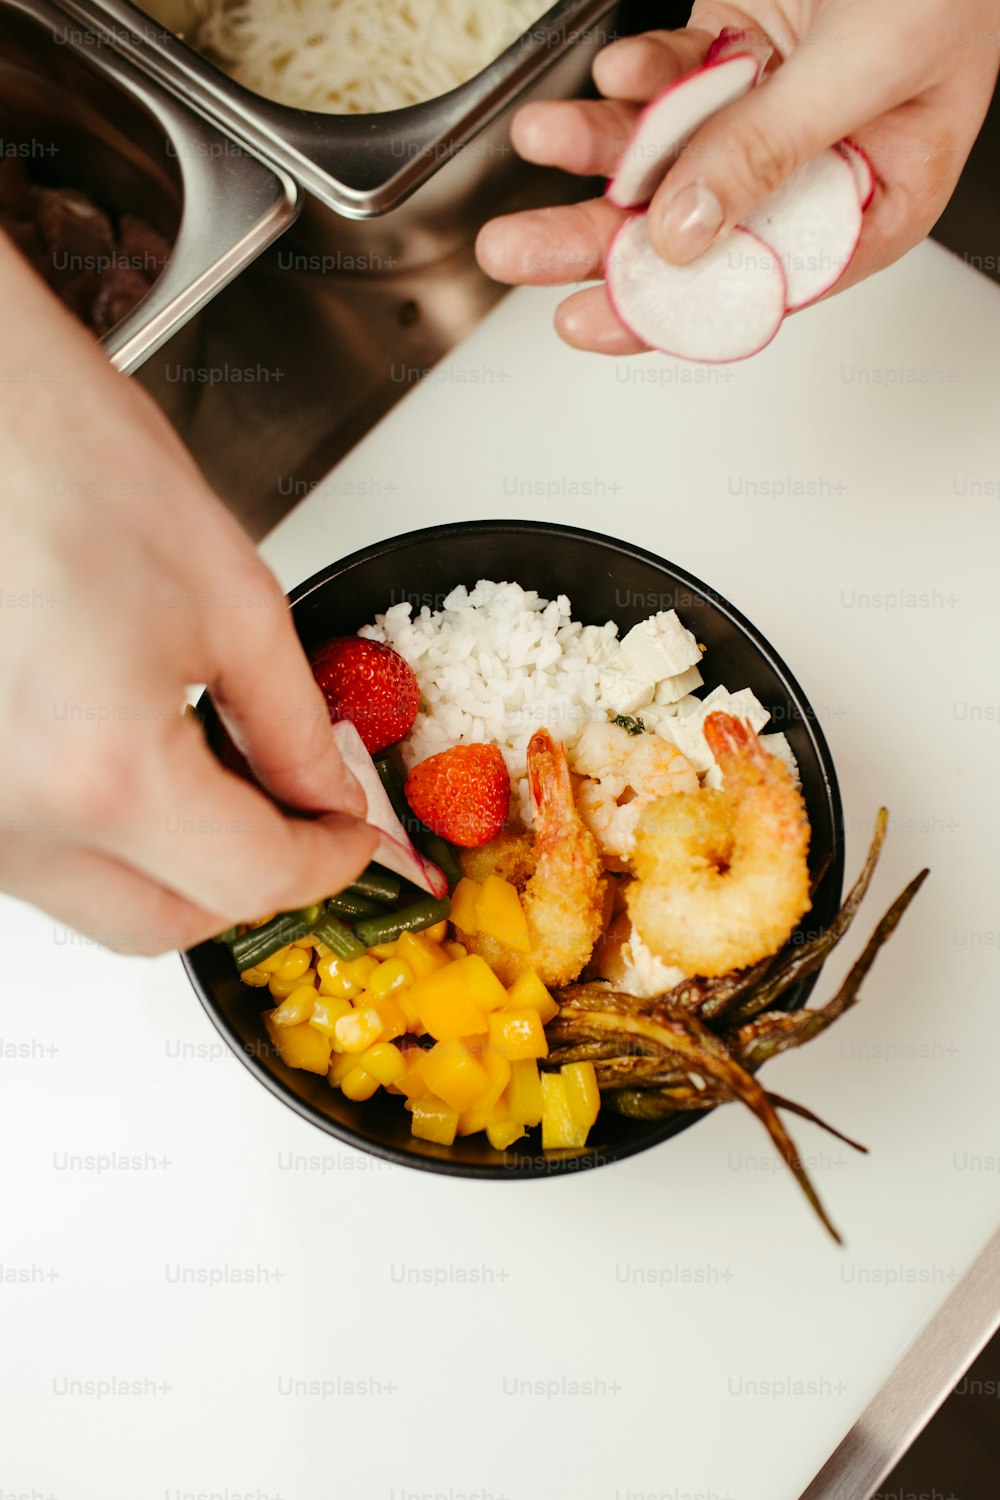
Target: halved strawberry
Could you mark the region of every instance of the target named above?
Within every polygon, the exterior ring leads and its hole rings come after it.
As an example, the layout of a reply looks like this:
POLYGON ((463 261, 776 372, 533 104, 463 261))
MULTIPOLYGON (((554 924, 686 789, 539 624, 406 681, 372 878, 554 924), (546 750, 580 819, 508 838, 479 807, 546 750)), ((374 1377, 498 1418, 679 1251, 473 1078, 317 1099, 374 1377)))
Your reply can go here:
POLYGON ((410 806, 422 821, 436 833, 456 846, 471 848, 487 844, 501 832, 508 818, 510 797, 510 779, 501 751, 495 745, 475 743, 453 747, 430 757, 413 767, 404 789, 410 806))
POLYGON ((354 723, 367 750, 374 755, 403 738, 412 727, 419 707, 419 687, 414 672, 403 658, 387 644, 358 637, 335 637, 316 649, 310 656, 313 673, 326 699, 331 721, 349 720, 354 723))

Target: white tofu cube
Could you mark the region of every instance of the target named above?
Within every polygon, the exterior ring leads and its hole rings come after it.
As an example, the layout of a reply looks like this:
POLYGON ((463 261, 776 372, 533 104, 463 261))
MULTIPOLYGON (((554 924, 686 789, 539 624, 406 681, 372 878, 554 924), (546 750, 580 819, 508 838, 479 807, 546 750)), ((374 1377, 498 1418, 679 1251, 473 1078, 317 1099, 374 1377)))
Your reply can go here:
POLYGON ((675 611, 671 610, 651 616, 631 629, 622 640, 620 650, 623 657, 657 683, 669 677, 676 676, 700 662, 701 653, 693 633, 684 626, 675 611))
POLYGON ((709 749, 702 730, 703 720, 701 714, 692 714, 674 716, 664 720, 658 727, 657 732, 663 737, 671 740, 688 760, 696 772, 703 774, 714 764, 714 758, 709 749))
POLYGON ((797 761, 785 734, 781 732, 774 732, 761 736, 761 742, 764 748, 785 763, 791 772, 796 785, 801 785, 801 781, 797 761))
POLYGON ((742 720, 747 720, 757 732, 771 717, 750 689, 744 689, 732 694, 724 686, 718 686, 702 700, 687 696, 678 702, 679 713, 676 717, 663 720, 657 731, 674 742, 699 774, 703 774, 716 764, 704 735, 704 721, 712 712, 724 712, 742 720))
POLYGON ((704 680, 698 666, 694 665, 675 675, 661 680, 657 685, 654 700, 658 705, 673 705, 686 696, 691 694, 699 687, 703 685, 704 680))
POLYGON ((627 662, 618 662, 602 671, 600 678, 601 693, 604 703, 616 715, 632 715, 652 701, 656 684, 650 677, 627 662))
POLYGON ((721 769, 717 763, 713 763, 705 774, 703 780, 703 786, 710 789, 720 790, 724 784, 724 776, 721 769))

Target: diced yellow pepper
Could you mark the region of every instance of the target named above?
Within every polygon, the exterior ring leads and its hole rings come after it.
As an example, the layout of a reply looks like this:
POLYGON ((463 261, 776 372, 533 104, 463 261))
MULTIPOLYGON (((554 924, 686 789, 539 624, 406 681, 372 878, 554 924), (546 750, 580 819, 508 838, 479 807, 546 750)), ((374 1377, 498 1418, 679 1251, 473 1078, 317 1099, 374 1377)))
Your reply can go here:
POLYGON ((542 1145, 545 1150, 584 1146, 589 1127, 579 1126, 573 1116, 567 1094, 566 1082, 560 1074, 543 1074, 541 1081, 543 1100, 542 1129, 542 1145))
POLYGON ((534 1060, 522 1060, 511 1063, 511 1077, 505 1095, 511 1119, 527 1126, 536 1126, 541 1122, 543 1110, 541 1081, 537 1064, 534 1060))
POLYGON ((460 1113, 457 1129, 458 1136, 471 1135, 506 1122, 509 1118, 506 1106, 501 1103, 494 1103, 490 1108, 472 1107, 460 1113))
POLYGON ((421 1098, 430 1092, 419 1067, 426 1055, 422 1048, 411 1047, 401 1051, 406 1067, 406 1073, 397 1081, 396 1088, 410 1100, 421 1098))
POLYGON ((317 994, 316 990, 312 984, 299 984, 271 1013, 272 1022, 276 1025, 283 1026, 297 1025, 312 1018, 317 994))
POLYGON ((486 1032, 488 1028, 484 1012, 506 1003, 506 991, 483 959, 476 954, 454 962, 416 981, 407 993, 409 1000, 427 1031, 437 1039, 450 1040, 486 1032))
POLYGON ((558 1004, 543 984, 535 971, 527 970, 520 975, 508 989, 508 1005, 512 1008, 534 1007, 539 1013, 543 1026, 560 1013, 558 1004))
POLYGON ((503 1121, 487 1125, 486 1132, 490 1144, 495 1150, 504 1151, 517 1140, 525 1135, 525 1127, 511 1118, 503 1121))
POLYGON ((388 1042, 407 1032, 409 1023, 405 1012, 395 995, 374 995, 369 991, 358 1001, 359 1005, 366 1001, 369 1008, 378 1015, 381 1026, 380 1040, 388 1042))
POLYGON ((305 985, 314 985, 315 977, 315 971, 308 969, 297 977, 283 978, 273 973, 269 978, 268 987, 271 994, 276 999, 281 1000, 289 996, 295 989, 305 985))
POLYGON ((351 1054, 338 1054, 334 1052, 331 1057, 327 1078, 332 1087, 340 1087, 345 1077, 358 1066, 358 1060, 356 1056, 351 1054))
POLYGON ((378 1013, 373 1007, 367 1006, 362 1009, 353 1009, 350 1014, 342 1016, 335 1022, 333 1040, 333 1046, 335 1050, 351 1054, 359 1054, 381 1039, 382 1023, 378 1013))
POLYGON ((263 987, 268 985, 269 980, 269 976, 266 971, 259 967, 254 967, 243 971, 240 975, 241 982, 253 987, 263 987))
POLYGON ((378 968, 368 981, 368 989, 377 995, 384 996, 413 983, 414 972, 409 965, 398 957, 394 957, 379 964, 378 968))
POLYGON ((314 1003, 310 1024, 332 1038, 336 1036, 336 1022, 342 1016, 351 1014, 353 1008, 350 1001, 341 997, 329 996, 313 991, 314 1003))
POLYGON ((440 943, 447 935, 447 930, 448 922, 446 918, 422 930, 422 935, 435 942, 440 943))
POLYGON ((359 1064, 382 1085, 398 1084, 399 1080, 405 1076, 407 1071, 407 1063, 401 1051, 390 1042, 379 1042, 366 1050, 359 1059, 359 1064))
POLYGON ((368 949, 367 956, 375 959, 379 961, 384 961, 393 957, 395 953, 395 940, 374 945, 368 949))
POLYGON ((454 1141, 458 1120, 458 1113, 441 1100, 429 1097, 415 1100, 412 1109, 411 1132, 414 1137, 445 1145, 451 1145, 454 1141))
POLYGON ((527 920, 517 890, 511 883, 492 873, 483 884, 475 903, 475 912, 478 933, 491 937, 516 951, 527 952, 531 948, 527 920))
POLYGON ((420 978, 447 964, 450 959, 438 942, 430 938, 429 933, 435 929, 430 929, 418 934, 404 931, 397 940, 395 946, 395 957, 407 964, 415 978, 420 978))
POLYGON ((457 1040, 440 1041, 426 1053, 420 1066, 420 1071, 431 1093, 443 1100, 458 1113, 471 1107, 488 1089, 490 1082, 489 1075, 464 1042, 457 1040))
POLYGON ((327 1073, 330 1059, 330 1038, 324 1036, 307 1022, 294 1026, 275 1025, 271 1012, 267 1012, 264 1017, 269 1037, 278 1050, 281 1059, 287 1066, 321 1074, 327 1073))
POLYGON ((548 1045, 538 1011, 531 1007, 494 1011, 488 1018, 490 1041, 510 1062, 528 1059, 536 1059, 547 1055, 548 1045))
POLYGON ((467 956, 468 952, 467 948, 461 943, 453 940, 448 940, 442 943, 442 948, 451 960, 455 960, 463 958, 467 956))
POLYGON ((341 1082, 341 1089, 346 1097, 357 1102, 361 1102, 371 1098, 380 1086, 379 1081, 357 1062, 354 1067, 344 1076, 341 1082))
POLYGON ((482 887, 479 883, 467 878, 461 878, 451 897, 451 919, 454 926, 459 930, 473 936, 478 932, 477 903, 482 887))
POLYGON ((594 1065, 588 1061, 564 1065, 560 1071, 565 1084, 568 1103, 573 1118, 577 1125, 588 1130, 596 1122, 600 1109, 600 1094, 594 1065))

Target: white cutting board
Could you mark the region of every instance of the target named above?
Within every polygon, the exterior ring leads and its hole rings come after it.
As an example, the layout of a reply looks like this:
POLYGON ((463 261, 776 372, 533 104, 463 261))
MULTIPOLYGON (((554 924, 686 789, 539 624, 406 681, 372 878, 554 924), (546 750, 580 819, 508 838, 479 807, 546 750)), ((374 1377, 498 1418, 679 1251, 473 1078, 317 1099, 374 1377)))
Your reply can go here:
MULTIPOLYGON (((1000 1220, 1000 1112, 997 1105, 999 906, 993 829, 1000 730, 997 693, 1000 291, 929 244, 877 280, 793 319, 764 354, 731 370, 686 366, 658 357, 614 362, 566 350, 549 331, 555 293, 515 292, 312 493, 266 542, 264 552, 288 587, 354 548, 411 527, 470 517, 546 517, 613 533, 657 551, 719 589, 763 630, 801 681, 825 727, 841 777, 853 877, 880 801, 890 804, 894 828, 863 920, 864 931, 917 867, 932 865, 932 880, 870 978, 862 1005, 819 1042, 770 1066, 766 1079, 870 1144, 863 1159, 802 1123, 793 1130, 848 1248, 828 1243, 753 1119, 731 1106, 653 1152, 581 1177, 497 1186, 407 1172, 342 1148, 283 1109, 222 1048, 173 958, 145 964, 104 955, 9 901, 0 910, 5 991, 0 1034, 29 1055, 0 1059, 4 1266, 30 1274, 0 1283, 5 1346, 3 1488, 73 1499, 199 1494, 291 1500, 469 1500, 794 1500, 1000 1220), (137 1393, 98 1397, 70 1382, 135 1380, 137 1393), (112 1151, 139 1159, 103 1172, 69 1160, 112 1151)), ((846 953, 820 980, 824 996, 845 967, 846 953)))

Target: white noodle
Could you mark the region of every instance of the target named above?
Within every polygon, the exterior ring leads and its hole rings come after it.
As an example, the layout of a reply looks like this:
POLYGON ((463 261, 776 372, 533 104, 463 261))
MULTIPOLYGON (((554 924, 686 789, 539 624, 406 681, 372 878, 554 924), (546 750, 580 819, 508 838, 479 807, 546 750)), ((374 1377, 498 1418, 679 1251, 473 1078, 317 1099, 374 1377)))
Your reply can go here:
POLYGON ((187 0, 182 18, 177 0, 146 0, 145 8, 248 89, 280 103, 307 110, 331 113, 375 113, 432 99, 468 80, 490 63, 550 7, 552 0, 369 0, 187 0))

